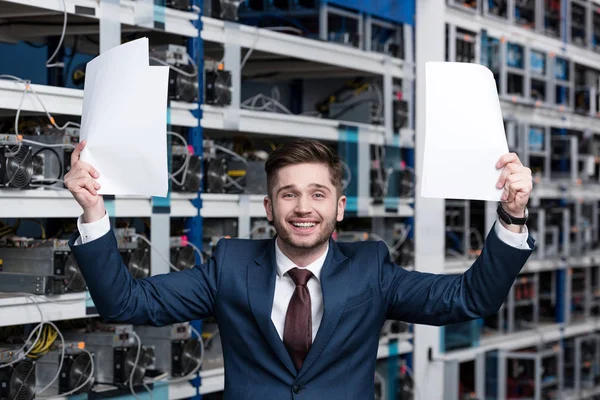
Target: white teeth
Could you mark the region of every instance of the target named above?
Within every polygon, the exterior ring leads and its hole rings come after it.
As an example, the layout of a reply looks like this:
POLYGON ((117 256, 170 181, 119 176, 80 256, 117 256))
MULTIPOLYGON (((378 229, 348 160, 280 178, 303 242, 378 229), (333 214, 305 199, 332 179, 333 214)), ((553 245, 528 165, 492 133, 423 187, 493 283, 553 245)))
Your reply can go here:
POLYGON ((296 222, 292 222, 293 225, 297 227, 304 228, 309 228, 315 226, 316 224, 311 222, 301 223, 296 222))

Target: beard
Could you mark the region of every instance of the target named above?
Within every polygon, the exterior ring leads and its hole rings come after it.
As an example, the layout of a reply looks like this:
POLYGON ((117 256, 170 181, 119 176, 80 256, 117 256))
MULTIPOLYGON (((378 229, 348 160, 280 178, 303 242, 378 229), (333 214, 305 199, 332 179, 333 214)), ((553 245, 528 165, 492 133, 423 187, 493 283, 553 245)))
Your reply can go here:
POLYGON ((330 220, 326 220, 320 221, 318 225, 319 229, 316 233, 309 238, 299 238, 294 236, 286 219, 281 220, 275 219, 272 221, 279 238, 285 245, 290 250, 297 252, 305 252, 308 250, 315 249, 328 242, 336 227, 337 206, 336 208, 336 212, 330 220))

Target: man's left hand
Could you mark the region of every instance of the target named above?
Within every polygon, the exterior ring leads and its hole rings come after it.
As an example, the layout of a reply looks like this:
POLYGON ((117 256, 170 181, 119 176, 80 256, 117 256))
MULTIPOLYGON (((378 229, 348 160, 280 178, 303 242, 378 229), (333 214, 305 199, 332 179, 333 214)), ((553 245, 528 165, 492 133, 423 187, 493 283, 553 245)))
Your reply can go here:
POLYGON ((523 165, 518 157, 515 153, 509 153, 502 156, 495 165, 499 169, 504 168, 497 183, 497 188, 505 188, 501 197, 503 209, 510 215, 519 218, 525 217, 525 208, 528 203, 533 184, 531 170, 523 165))

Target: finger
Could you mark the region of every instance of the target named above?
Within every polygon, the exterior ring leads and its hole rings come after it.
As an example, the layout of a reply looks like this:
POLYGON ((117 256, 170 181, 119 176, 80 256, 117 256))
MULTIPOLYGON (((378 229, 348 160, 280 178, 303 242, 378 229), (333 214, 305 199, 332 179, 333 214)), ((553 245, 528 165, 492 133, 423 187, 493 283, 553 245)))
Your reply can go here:
POLYGON ((75 181, 73 185, 74 187, 74 192, 79 193, 82 191, 86 191, 95 196, 98 194, 97 191, 101 187, 99 183, 94 180, 90 177, 82 178, 75 181))
POLYGON ((65 181, 69 180, 74 181, 80 180, 81 179, 85 179, 90 177, 90 173, 87 170, 83 169, 72 169, 65 177, 65 181))
POLYGON ((99 173, 94 167, 87 163, 83 161, 79 160, 76 165, 76 169, 85 171, 91 176, 97 179, 99 177, 99 173))
POLYGON ((529 180, 524 179, 519 181, 518 181, 511 184, 510 187, 509 196, 508 201, 511 202, 516 201, 516 197, 519 195, 525 195, 529 194, 530 190, 530 182, 527 181, 529 180))
POLYGON ((505 186, 507 178, 514 172, 515 165, 513 164, 507 164, 501 173, 497 183, 497 188, 501 188, 505 186))
POLYGON ((523 165, 522 164, 516 153, 512 152, 510 153, 505 154, 497 161, 496 166, 496 168, 499 169, 503 167, 509 163, 515 163, 519 165, 523 165))
POLYGON ((82 140, 77 146, 71 155, 71 165, 72 169, 73 167, 79 160, 81 151, 85 148, 86 140, 82 140))
POLYGON ((529 193, 531 191, 532 185, 531 177, 526 173, 517 174, 511 175, 507 178, 507 183, 503 192, 501 199, 504 201, 510 202, 514 201, 515 195, 519 192, 529 193))

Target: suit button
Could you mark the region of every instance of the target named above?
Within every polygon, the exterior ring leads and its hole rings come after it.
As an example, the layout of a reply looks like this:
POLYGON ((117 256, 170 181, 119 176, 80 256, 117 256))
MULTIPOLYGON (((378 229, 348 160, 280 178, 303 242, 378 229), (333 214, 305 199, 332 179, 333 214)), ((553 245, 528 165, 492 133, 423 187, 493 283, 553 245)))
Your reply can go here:
POLYGON ((295 385, 294 387, 293 385, 293 389, 292 387, 294 393, 297 394, 299 394, 301 390, 300 386, 295 385))

